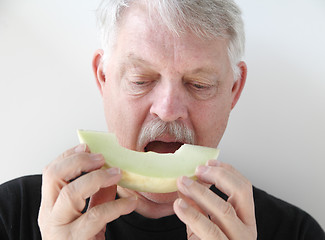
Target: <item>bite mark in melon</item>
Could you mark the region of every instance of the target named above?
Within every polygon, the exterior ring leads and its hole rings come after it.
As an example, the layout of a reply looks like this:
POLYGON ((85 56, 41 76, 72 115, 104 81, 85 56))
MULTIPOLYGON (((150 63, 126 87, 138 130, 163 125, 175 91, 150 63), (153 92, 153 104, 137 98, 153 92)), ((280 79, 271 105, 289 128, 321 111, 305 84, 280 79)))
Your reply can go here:
POLYGON ((138 152, 120 146, 117 139, 114 134, 94 131, 78 130, 79 139, 81 143, 86 143, 92 153, 100 153, 104 156, 106 163, 106 167, 119 167, 122 171, 122 178, 118 184, 123 187, 142 192, 163 193, 173 192, 177 190, 176 181, 179 176, 187 176, 195 180, 195 170, 197 166, 205 164, 208 160, 217 158, 219 153, 219 149, 187 144, 183 145, 174 153, 138 152))

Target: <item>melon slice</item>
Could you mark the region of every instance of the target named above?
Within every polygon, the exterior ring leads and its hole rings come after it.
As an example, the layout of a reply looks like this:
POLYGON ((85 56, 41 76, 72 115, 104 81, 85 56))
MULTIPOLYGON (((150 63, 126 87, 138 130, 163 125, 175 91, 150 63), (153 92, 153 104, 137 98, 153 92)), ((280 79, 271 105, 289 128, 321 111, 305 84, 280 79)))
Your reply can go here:
POLYGON ((106 162, 106 167, 117 167, 121 169, 123 174, 121 179, 118 185, 127 188, 142 192, 163 193, 173 192, 177 190, 176 179, 180 176, 187 176, 195 180, 195 170, 198 165, 204 165, 208 160, 217 158, 219 153, 218 149, 186 144, 183 145, 174 153, 139 152, 127 149, 119 145, 118 141, 114 134, 94 131, 78 130, 79 139, 81 143, 86 143, 92 153, 102 153, 106 162))

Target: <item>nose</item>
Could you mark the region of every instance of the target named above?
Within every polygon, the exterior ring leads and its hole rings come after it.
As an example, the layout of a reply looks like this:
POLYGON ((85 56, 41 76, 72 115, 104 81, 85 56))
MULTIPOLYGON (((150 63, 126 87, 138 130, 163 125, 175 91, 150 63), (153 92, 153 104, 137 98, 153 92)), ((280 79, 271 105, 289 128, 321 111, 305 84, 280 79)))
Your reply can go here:
POLYGON ((154 93, 153 97, 153 101, 150 109, 150 113, 156 117, 158 116, 161 120, 166 122, 170 122, 178 120, 185 120, 188 116, 187 98, 185 90, 181 86, 177 86, 177 84, 171 85, 173 84, 161 84, 154 93))

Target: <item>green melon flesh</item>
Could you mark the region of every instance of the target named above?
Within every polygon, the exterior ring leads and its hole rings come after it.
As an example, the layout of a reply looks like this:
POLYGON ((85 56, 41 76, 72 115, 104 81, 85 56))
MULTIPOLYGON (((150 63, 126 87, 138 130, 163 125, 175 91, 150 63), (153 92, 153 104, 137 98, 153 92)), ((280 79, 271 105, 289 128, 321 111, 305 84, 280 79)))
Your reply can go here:
POLYGON ((139 152, 130 150, 119 145, 118 141, 114 134, 94 131, 78 130, 79 139, 81 143, 86 143, 92 153, 100 153, 104 156, 107 166, 105 167, 117 167, 121 169, 123 174, 122 178, 118 184, 123 187, 143 192, 164 193, 177 191, 176 179, 181 176, 186 176, 195 179, 195 170, 197 166, 205 164, 208 160, 217 158, 219 153, 218 149, 186 144, 182 145, 175 153, 171 153, 139 152))

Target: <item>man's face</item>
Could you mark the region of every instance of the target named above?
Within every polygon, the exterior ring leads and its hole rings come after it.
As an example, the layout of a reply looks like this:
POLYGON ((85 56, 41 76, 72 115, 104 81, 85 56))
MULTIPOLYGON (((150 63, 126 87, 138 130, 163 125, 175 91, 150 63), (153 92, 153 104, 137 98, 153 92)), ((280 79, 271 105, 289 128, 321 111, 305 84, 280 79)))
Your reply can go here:
POLYGON ((157 22, 149 22, 147 15, 141 8, 134 7, 126 11, 117 36, 117 43, 110 56, 109 60, 104 69, 102 64, 98 64, 99 70, 105 72, 105 77, 98 77, 98 84, 102 93, 107 125, 110 132, 114 132, 122 145, 127 148, 139 151, 143 151, 150 146, 150 150, 160 152, 173 152, 180 145, 172 134, 166 133, 147 143, 138 144, 138 138, 142 128, 154 120, 158 119, 164 122, 176 122, 182 124, 195 133, 194 144, 212 147, 217 147, 226 127, 230 111, 235 104, 240 94, 244 80, 239 80, 234 84, 233 74, 227 53, 227 41, 223 39, 215 40, 203 40, 190 33, 178 37, 172 34, 157 22))

